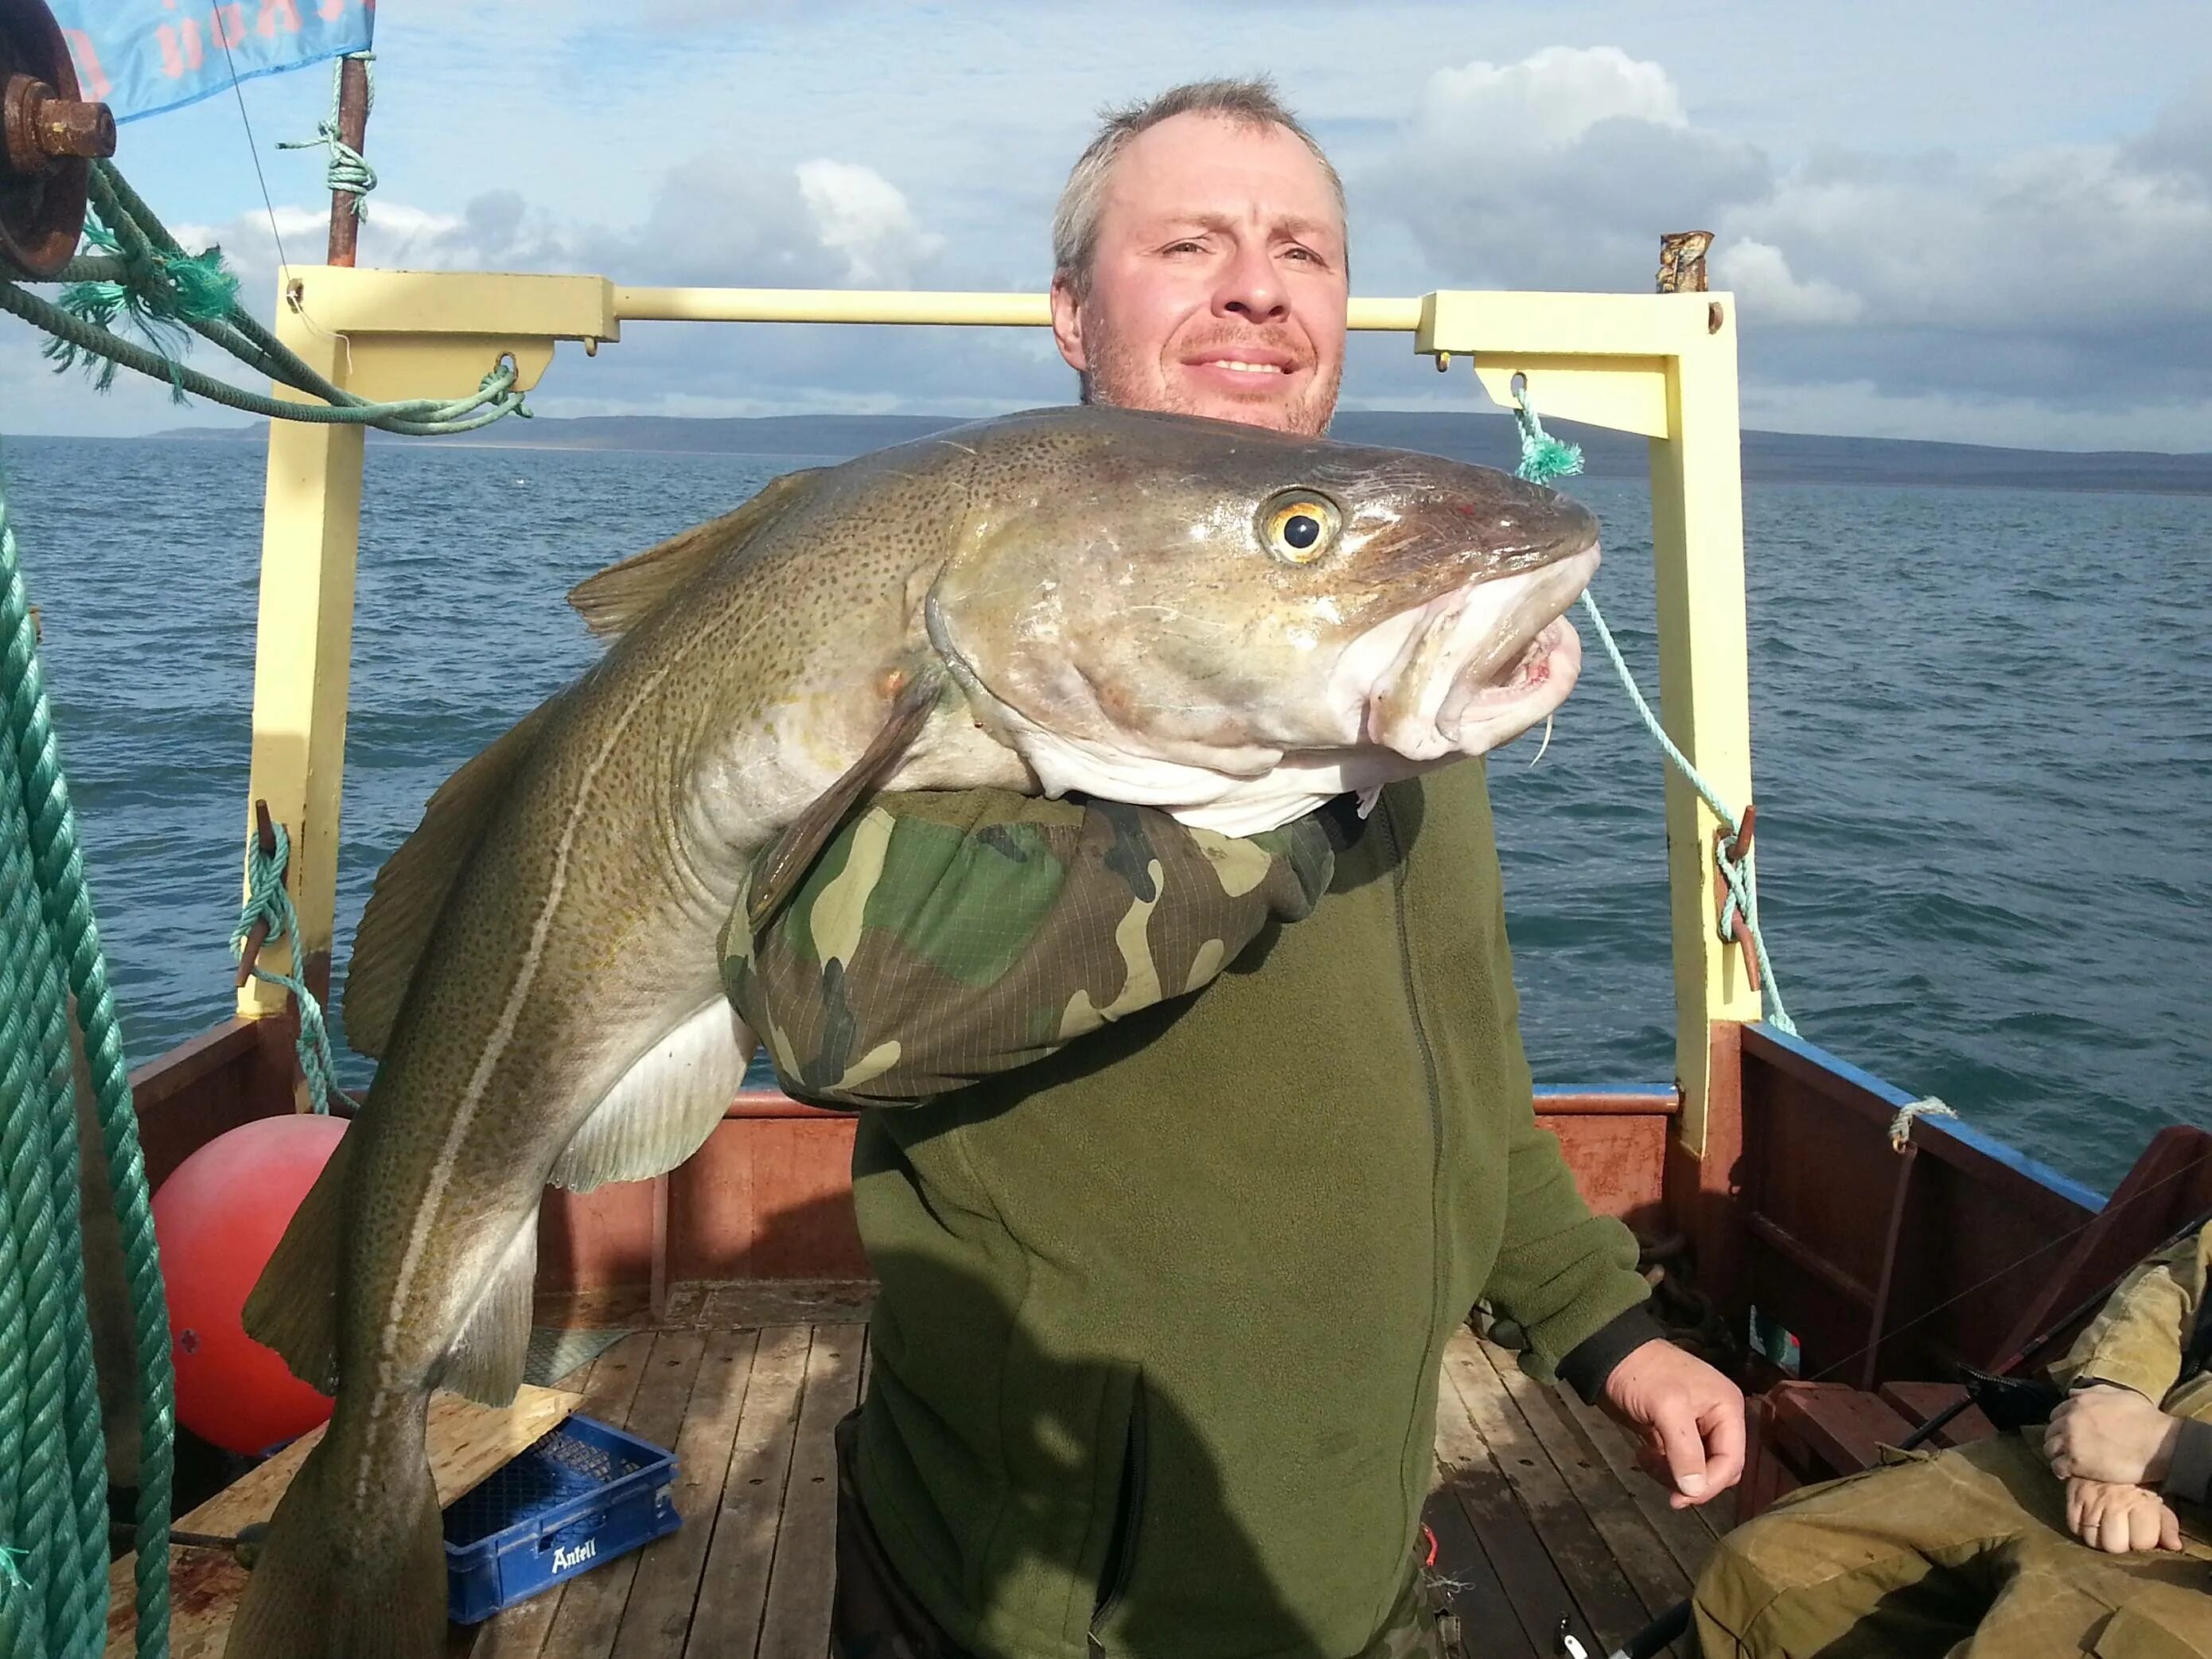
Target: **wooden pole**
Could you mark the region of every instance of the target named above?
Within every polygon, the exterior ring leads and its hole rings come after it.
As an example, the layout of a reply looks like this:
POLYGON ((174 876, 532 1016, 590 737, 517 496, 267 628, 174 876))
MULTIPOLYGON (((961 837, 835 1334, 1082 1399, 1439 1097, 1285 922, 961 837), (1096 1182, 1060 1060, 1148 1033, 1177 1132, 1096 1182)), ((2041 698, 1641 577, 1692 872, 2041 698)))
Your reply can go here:
MULTIPOLYGON (((362 150, 369 103, 368 63, 359 58, 349 57, 341 59, 339 109, 340 137, 356 152, 362 150)), ((359 198, 348 191, 332 191, 326 263, 335 266, 354 267, 359 232, 359 198)))

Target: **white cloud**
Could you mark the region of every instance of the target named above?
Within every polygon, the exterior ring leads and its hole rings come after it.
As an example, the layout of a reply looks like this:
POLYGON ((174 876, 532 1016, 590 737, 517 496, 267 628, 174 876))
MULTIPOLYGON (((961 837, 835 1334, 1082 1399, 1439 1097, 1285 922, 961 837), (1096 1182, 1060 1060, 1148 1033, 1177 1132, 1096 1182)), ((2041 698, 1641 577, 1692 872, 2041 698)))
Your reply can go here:
POLYGON ((1419 124, 1423 137, 1456 146, 1474 145, 1508 156, 1537 149, 1555 149, 1571 143, 1601 121, 1620 118, 1680 129, 1689 125, 1679 92, 1661 64, 1635 60, 1615 46, 1583 50, 1556 46, 1537 52, 1516 64, 1499 65, 1480 60, 1434 71, 1422 90, 1419 124))
POLYGON ((1721 244, 1713 250, 1711 262, 1715 285, 1733 290, 1749 314, 1776 321, 1818 325, 1854 322, 1863 315, 1865 305, 1860 297, 1825 281, 1800 282, 1792 273, 1784 251, 1770 244, 1747 238, 1721 244))
POLYGON ((799 164, 795 172, 800 192, 814 221, 815 232, 823 245, 844 254, 848 261, 846 281, 857 287, 903 287, 910 282, 914 267, 929 263, 945 248, 944 237, 921 230, 904 195, 871 167, 827 159, 817 159, 799 164))

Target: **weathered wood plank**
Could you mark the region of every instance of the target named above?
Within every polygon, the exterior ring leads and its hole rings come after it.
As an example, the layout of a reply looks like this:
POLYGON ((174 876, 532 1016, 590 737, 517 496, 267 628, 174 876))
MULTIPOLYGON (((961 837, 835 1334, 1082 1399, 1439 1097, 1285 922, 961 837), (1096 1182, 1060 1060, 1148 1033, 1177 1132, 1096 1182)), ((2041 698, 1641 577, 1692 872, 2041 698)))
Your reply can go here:
POLYGON ((1694 1509, 1675 1510, 1668 1504, 1667 1491, 1638 1467, 1637 1449, 1627 1431, 1597 1409, 1565 1395, 1559 1400, 1672 1557, 1692 1583, 1702 1569, 1724 1523, 1704 1513, 1727 1501, 1729 1495, 1694 1509))
POLYGON ((811 1333, 807 1326, 778 1326, 762 1330, 740 1416, 684 1652, 695 1659, 750 1659, 757 1654, 794 1443, 811 1333))
POLYGON ((1462 1331, 1447 1346, 1443 1373, 1449 1383, 1457 1387, 1500 1472, 1505 1476, 1583 1614, 1607 1649, 1644 1623, 1645 1612, 1621 1570, 1510 1398, 1492 1361, 1472 1333, 1462 1331))
MULTIPOLYGON (((1498 1656, 1498 1659, 1550 1659, 1528 1641, 1496 1570, 1468 1523, 1467 1514, 1449 1485, 1450 1473, 1441 1456, 1437 1465, 1441 1484, 1424 1507, 1424 1520, 1437 1540, 1437 1559, 1429 1571, 1449 1586, 1451 1601, 1474 1652, 1498 1656)), ((1437 1406, 1439 1451, 1451 1431, 1446 1416, 1456 1415, 1462 1434, 1471 1438, 1471 1427, 1454 1390, 1440 1389, 1437 1406)))
POLYGON ((1557 1391, 1528 1377, 1510 1360, 1484 1350, 1484 1358, 1492 1365, 1508 1396, 1582 1508, 1648 1613, 1653 1615, 1674 1605, 1689 1592, 1690 1581, 1559 1402, 1557 1391))
MULTIPOLYGON (((632 1552, 570 1579, 543 1649, 547 1659, 609 1659, 622 1624, 642 1553, 632 1552)), ((671 1447, 678 1438, 704 1350, 704 1336, 696 1331, 670 1331, 652 1336, 650 1351, 638 1366, 639 1375, 626 1419, 617 1425, 656 1445, 671 1447)))
MULTIPOLYGON (((493 1409, 443 1392, 433 1396, 427 1424, 430 1458, 441 1503, 449 1503, 468 1491, 578 1408, 578 1395, 525 1385, 510 1407, 493 1409)), ((226 1551, 179 1547, 172 1551, 171 1654, 177 1659, 218 1659, 248 1576, 226 1551)), ((178 1521, 177 1530, 234 1537, 245 1525, 268 1521, 299 1468, 324 1433, 318 1427, 178 1521)), ((135 1649, 135 1554, 126 1554, 111 1565, 106 1653, 126 1656, 135 1649)))
POLYGON ((677 1531, 643 1551, 613 1649, 613 1659, 656 1659, 682 1651, 690 1627, 732 1450, 758 1339, 755 1331, 722 1331, 704 1334, 702 1352, 675 1447, 678 1463, 675 1504, 684 1521, 677 1531))
POLYGON ((759 1659, 822 1659, 827 1644, 835 1579, 835 1534, 837 1480, 834 1429, 856 1402, 864 1326, 817 1325, 807 1364, 804 1393, 762 1634, 759 1659))
POLYGON ((1555 1636, 1561 1617, 1568 1618, 1571 1630, 1592 1652, 1603 1652, 1527 1514, 1519 1504, 1447 1370, 1440 1383, 1437 1453, 1446 1492, 1458 1504, 1504 1590, 1524 1638, 1534 1652, 1548 1656, 1556 1651, 1555 1636))

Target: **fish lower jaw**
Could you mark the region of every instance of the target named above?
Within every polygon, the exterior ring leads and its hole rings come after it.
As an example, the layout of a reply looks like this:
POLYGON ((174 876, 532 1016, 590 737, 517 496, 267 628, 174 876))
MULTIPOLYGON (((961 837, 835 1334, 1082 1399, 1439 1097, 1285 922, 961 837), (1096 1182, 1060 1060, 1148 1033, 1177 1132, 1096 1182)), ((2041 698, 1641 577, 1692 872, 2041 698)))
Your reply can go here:
POLYGON ((1562 616, 1542 629, 1505 675, 1487 684, 1456 685, 1446 700, 1437 719, 1438 730, 1461 754, 1480 754, 1504 744, 1549 717, 1565 700, 1578 678, 1582 643, 1571 623, 1562 616))

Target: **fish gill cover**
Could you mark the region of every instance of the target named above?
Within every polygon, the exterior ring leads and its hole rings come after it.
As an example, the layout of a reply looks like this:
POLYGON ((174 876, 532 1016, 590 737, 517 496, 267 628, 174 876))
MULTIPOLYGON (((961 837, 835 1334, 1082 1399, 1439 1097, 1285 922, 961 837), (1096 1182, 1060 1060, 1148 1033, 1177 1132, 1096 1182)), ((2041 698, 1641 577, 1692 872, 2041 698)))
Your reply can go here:
POLYGON ((49 0, 50 8, 69 44, 84 98, 107 103, 118 123, 172 110, 226 90, 234 81, 278 73, 371 47, 375 0, 49 0))

